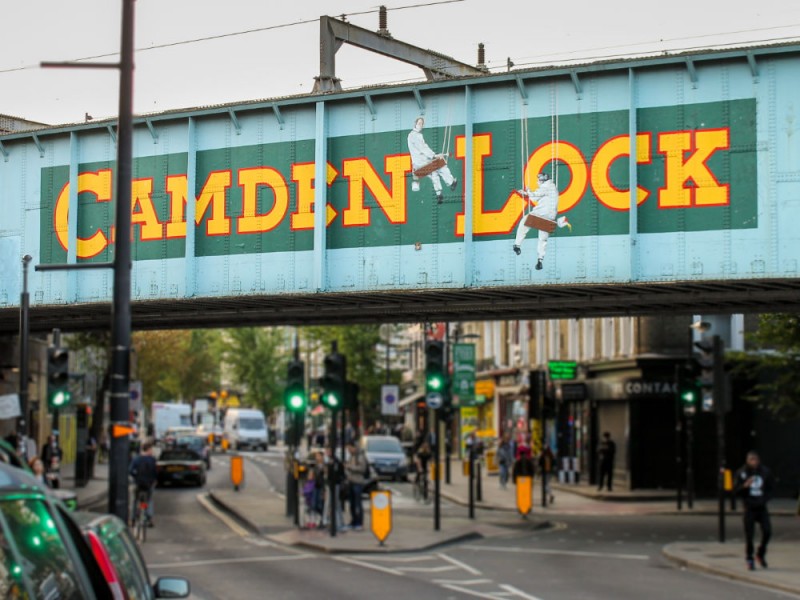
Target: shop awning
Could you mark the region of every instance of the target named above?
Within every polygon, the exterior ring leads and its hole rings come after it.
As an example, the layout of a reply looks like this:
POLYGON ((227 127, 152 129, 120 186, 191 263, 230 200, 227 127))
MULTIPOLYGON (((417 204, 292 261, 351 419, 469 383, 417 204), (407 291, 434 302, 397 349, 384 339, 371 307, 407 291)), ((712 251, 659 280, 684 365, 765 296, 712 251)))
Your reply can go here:
POLYGON ((398 404, 398 408, 403 408, 424 398, 425 393, 420 391, 407 396, 400 400, 398 404))

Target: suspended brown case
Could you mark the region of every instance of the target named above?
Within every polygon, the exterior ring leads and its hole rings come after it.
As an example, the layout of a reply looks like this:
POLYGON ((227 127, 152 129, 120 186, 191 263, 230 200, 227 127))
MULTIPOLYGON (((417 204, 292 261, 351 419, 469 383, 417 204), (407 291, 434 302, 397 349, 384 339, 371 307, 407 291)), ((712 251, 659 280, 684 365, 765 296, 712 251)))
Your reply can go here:
POLYGON ((530 228, 534 228, 549 233, 553 233, 556 228, 556 222, 541 217, 534 214, 527 214, 525 218, 525 225, 530 228))
POLYGON ((414 171, 414 175, 418 177, 424 177, 441 168, 445 166, 446 162, 445 158, 441 157, 435 157, 431 162, 425 165, 414 171))

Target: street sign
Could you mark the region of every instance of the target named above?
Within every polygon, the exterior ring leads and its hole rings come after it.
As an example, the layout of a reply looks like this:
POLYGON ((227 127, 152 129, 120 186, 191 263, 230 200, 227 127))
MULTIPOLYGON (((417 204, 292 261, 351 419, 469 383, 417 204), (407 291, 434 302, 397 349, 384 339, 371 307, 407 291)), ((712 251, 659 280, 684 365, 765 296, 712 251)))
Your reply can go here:
POLYGON ((399 410, 398 404, 399 400, 399 386, 395 385, 385 384, 381 386, 381 414, 390 416, 399 415, 399 410))
POLYGON ((577 375, 577 362, 571 361, 549 361, 548 364, 549 375, 551 380, 556 380, 575 379, 577 375))
POLYGON ((129 410, 137 412, 140 412, 142 408, 142 395, 143 391, 142 386, 142 382, 138 380, 129 381, 130 398, 129 405, 129 410))
POLYGON ((19 396, 15 394, 0 395, 0 419, 7 419, 19 417, 21 413, 20 410, 19 396))
POLYGON ((469 406, 474 404, 475 396, 475 344, 467 343, 457 343, 453 345, 453 366, 452 393, 458 397, 460 406, 469 406))
POLYGON ((428 408, 436 410, 442 407, 443 403, 443 395, 438 392, 431 392, 426 395, 426 403, 428 408))

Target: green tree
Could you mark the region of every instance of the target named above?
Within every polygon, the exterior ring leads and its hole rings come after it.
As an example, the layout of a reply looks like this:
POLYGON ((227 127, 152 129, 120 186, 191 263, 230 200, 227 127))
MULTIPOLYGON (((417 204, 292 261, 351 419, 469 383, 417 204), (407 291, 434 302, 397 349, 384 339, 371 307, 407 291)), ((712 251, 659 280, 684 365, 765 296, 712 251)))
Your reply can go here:
POLYGON ((230 369, 236 383, 244 388, 244 400, 246 404, 260 408, 266 412, 282 403, 286 374, 286 368, 289 356, 287 337, 284 330, 277 328, 244 327, 223 331, 221 344, 223 360, 230 369))
POLYGON ((754 385, 752 397, 758 400, 780 419, 800 419, 800 314, 764 314, 759 317, 759 325, 757 331, 750 336, 750 340, 761 352, 738 357, 737 372, 745 372, 758 382, 754 385))

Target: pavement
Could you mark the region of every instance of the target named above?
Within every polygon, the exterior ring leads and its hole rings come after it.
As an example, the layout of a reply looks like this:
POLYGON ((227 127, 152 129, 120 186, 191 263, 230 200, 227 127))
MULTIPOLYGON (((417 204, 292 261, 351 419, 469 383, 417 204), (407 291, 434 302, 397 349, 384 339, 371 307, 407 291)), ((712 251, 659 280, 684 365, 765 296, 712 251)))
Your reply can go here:
POLYGON ((96 463, 94 471, 94 477, 86 482, 84 486, 76 487, 74 472, 74 463, 70 464, 62 464, 61 475, 61 489, 74 491, 77 497, 78 509, 85 510, 100 505, 106 502, 108 495, 108 463, 96 463))
MULTIPOLYGON (((697 499, 692 510, 676 511, 674 491, 649 493, 616 491, 611 498, 608 493, 599 493, 584 486, 553 484, 554 503, 540 507, 541 487, 539 479, 534 483, 534 503, 532 512, 524 519, 517 513, 515 491, 512 483, 505 489, 500 488, 497 477, 484 475, 482 482, 482 500, 476 503, 479 518, 470 520, 452 510, 442 513, 441 530, 433 531, 431 510, 397 510, 393 512, 392 532, 382 546, 370 532, 370 503, 365 500, 365 530, 361 532, 348 531, 331 538, 328 530, 296 528, 286 513, 285 498, 277 492, 260 469, 246 463, 246 484, 236 492, 230 485, 217 486, 209 491, 209 499, 250 531, 277 543, 329 553, 366 553, 423 551, 469 539, 501 537, 519 533, 524 528, 535 529, 549 527, 560 517, 571 516, 623 517, 627 515, 663 515, 694 514, 705 517, 718 514, 716 500, 697 499)), ((683 568, 704 572, 790 593, 800 594, 800 544, 777 540, 769 548, 769 569, 746 570, 743 557, 743 540, 733 539, 726 544, 703 542, 672 543, 663 548, 663 556, 683 568)), ((462 474, 459 463, 453 463, 450 484, 441 483, 441 496, 455 505, 468 505, 468 479, 462 474)), ((796 518, 797 501, 780 499, 772 502, 772 513, 777 518, 796 518)), ((741 512, 731 512, 728 505, 728 532, 738 532, 741 512)))

